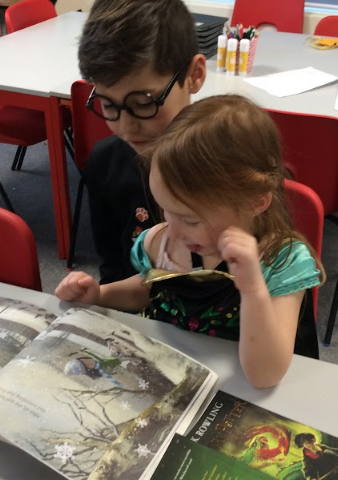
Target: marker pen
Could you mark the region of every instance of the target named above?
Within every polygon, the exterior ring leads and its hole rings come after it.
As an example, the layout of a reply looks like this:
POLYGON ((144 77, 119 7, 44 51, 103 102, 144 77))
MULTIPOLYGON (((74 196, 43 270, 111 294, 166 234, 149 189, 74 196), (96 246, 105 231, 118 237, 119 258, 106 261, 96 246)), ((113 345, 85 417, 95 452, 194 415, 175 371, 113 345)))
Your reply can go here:
POLYGON ((244 77, 247 73, 248 65, 248 60, 250 45, 250 40, 248 39, 242 39, 240 42, 239 64, 239 69, 238 67, 239 75, 244 77))
POLYGON ((235 75, 236 65, 236 57, 238 44, 238 40, 234 38, 232 38, 228 40, 227 50, 226 63, 227 76, 231 76, 235 75))
POLYGON ((218 38, 217 59, 217 72, 221 72, 225 71, 226 55, 227 37, 224 35, 219 35, 218 38))

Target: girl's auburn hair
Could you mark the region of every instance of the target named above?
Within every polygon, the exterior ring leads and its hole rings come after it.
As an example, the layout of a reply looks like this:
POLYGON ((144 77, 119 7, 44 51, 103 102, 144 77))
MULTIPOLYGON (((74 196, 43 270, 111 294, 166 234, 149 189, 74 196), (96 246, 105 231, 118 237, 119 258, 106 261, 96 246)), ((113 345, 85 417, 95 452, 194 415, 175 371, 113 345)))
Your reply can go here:
POLYGON ((165 186, 172 195, 194 211, 201 213, 207 204, 210 208, 224 204, 240 211, 254 197, 271 192, 273 197, 270 206, 254 219, 255 236, 260 245, 263 260, 269 265, 275 260, 283 244, 290 239, 290 250, 293 240, 300 240, 306 244, 319 265, 322 266, 312 247, 302 235, 294 230, 286 206, 284 196, 284 182, 286 171, 282 164, 281 148, 278 129, 267 112, 249 100, 239 95, 218 95, 201 100, 183 109, 177 116, 164 134, 155 143, 150 152, 146 155, 146 159, 157 167, 165 186))

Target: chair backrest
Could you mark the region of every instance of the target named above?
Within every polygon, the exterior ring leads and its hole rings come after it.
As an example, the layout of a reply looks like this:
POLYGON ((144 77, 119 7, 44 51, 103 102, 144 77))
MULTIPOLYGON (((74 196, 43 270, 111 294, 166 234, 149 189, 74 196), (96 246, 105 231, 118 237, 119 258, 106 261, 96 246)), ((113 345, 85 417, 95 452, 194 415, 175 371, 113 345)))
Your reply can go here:
POLYGON ((24 220, 15 214, 5 209, 0 208, 0 281, 6 283, 35 290, 41 291, 41 283, 38 259, 35 240, 32 232, 24 220))
POLYGON ((324 206, 325 215, 338 211, 338 149, 337 145, 338 133, 338 118, 269 110, 268 111, 280 130, 283 160, 286 165, 291 171, 295 180, 312 188, 319 196, 324 206))
POLYGON ((77 167, 80 171, 85 170, 88 158, 96 142, 113 134, 112 133, 105 121, 86 108, 86 103, 93 88, 93 84, 89 84, 82 80, 80 80, 73 83, 71 90, 72 113, 73 123, 74 149, 74 160, 77 167))
POLYGON ((5 20, 7 32, 11 33, 39 23, 57 16, 55 8, 51 1, 47 0, 22 0, 17 3, 10 6, 5 13, 5 20))
POLYGON ((304 0, 235 0, 234 8, 231 23, 232 26, 242 23, 244 27, 253 26, 257 28, 263 24, 270 24, 275 26, 278 31, 286 32, 299 33, 303 33, 304 5, 304 0))
MULTIPOLYGON (((286 203, 294 228, 306 238, 317 254, 318 258, 321 258, 324 222, 324 210, 323 205, 319 197, 312 189, 307 186, 292 180, 286 179, 285 184, 286 203)), ((316 316, 318 301, 318 287, 313 289, 313 300, 315 316, 316 316)))
POLYGON ((318 23, 315 29, 314 34, 314 35, 323 36, 329 36, 338 37, 338 15, 334 15, 332 16, 327 16, 321 19, 318 23))

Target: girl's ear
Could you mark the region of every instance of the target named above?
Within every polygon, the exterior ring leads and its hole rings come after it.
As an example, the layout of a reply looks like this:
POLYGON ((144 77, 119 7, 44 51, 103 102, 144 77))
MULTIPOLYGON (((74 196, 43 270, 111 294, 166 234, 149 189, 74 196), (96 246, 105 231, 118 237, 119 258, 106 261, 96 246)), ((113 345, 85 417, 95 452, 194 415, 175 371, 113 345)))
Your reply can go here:
POLYGON ((189 93, 193 94, 198 92, 202 86, 205 80, 206 74, 206 60, 203 54, 196 54, 193 58, 189 66, 186 78, 187 85, 189 90, 189 93))
POLYGON ((271 203, 272 199, 272 193, 270 192, 265 193, 267 194, 260 195, 254 198, 251 203, 251 210, 252 216, 257 216, 267 210, 271 203))

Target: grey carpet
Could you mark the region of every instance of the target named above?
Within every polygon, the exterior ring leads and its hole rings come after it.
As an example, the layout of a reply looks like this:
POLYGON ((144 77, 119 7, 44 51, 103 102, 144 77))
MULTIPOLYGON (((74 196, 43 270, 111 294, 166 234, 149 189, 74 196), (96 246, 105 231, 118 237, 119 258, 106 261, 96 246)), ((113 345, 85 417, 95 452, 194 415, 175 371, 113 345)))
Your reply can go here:
MULTIPOLYGON (((47 144, 45 142, 28 148, 22 170, 14 172, 10 169, 16 148, 13 146, 0 144, 0 178, 18 214, 25 220, 32 230, 36 239, 42 279, 43 291, 47 293, 53 293, 56 286, 66 274, 66 262, 58 258, 57 251, 53 208, 47 144)), ((320 356, 322 360, 338 364, 338 320, 330 347, 323 347, 322 344, 333 293, 338 274, 338 226, 326 219, 325 224, 322 260, 326 269, 328 278, 326 283, 320 290, 317 326, 320 343, 320 356)), ((84 270, 98 279, 98 261, 92 239, 90 227, 87 200, 85 196, 81 215, 76 252, 76 261, 73 269, 84 270)), ((68 159, 68 169, 72 206, 75 202, 79 175, 72 161, 68 159)), ((0 206, 4 206, 2 198, 0 198, 0 206)))

